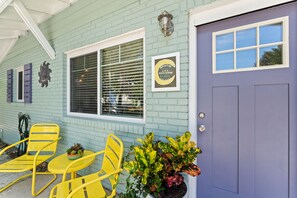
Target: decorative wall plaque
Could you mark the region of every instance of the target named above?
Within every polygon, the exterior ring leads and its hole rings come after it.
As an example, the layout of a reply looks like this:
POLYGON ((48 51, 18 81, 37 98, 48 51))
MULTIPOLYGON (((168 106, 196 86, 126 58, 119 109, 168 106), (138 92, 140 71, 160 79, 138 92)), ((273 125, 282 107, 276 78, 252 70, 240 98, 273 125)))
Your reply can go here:
POLYGON ((43 86, 47 87, 48 85, 48 81, 51 81, 50 73, 53 71, 49 68, 50 63, 46 63, 46 61, 44 61, 43 64, 40 65, 40 72, 38 72, 39 78, 39 83, 41 83, 41 87, 45 87, 43 86))
POLYGON ((174 53, 163 55, 152 57, 152 91, 179 91, 180 89, 180 54, 181 53, 178 52, 174 53))

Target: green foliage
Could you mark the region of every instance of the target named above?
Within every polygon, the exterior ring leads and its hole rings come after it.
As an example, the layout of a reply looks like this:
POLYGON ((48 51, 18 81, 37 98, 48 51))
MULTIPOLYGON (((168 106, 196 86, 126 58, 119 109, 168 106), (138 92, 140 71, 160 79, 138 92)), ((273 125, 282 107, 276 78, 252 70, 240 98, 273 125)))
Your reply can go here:
MULTIPOLYGON (((163 179, 162 177, 163 167, 163 160, 161 156, 157 154, 157 148, 158 148, 157 144, 153 142, 154 138, 154 133, 150 133, 145 136, 144 140, 140 139, 136 140, 143 145, 135 146, 131 146, 130 149, 134 155, 134 159, 126 159, 124 163, 124 168, 128 171, 130 175, 132 175, 135 181, 131 183, 130 181, 130 177, 128 177, 127 184, 127 192, 130 196, 128 197, 134 197, 130 194, 140 195, 141 194, 150 192, 158 194, 162 189, 161 187, 163 179), (134 186, 138 188, 138 190, 134 190, 134 186)), ((130 156, 126 157, 129 158, 130 156)))
MULTIPOLYGON (((189 169, 196 165, 193 164, 197 156, 197 155, 201 153, 201 149, 195 146, 197 145, 192 141, 190 141, 191 136, 191 132, 186 132, 181 136, 176 136, 176 140, 170 137, 166 137, 166 139, 170 142, 168 143, 161 142, 159 143, 159 147, 163 152, 163 156, 164 160, 166 163, 166 176, 169 176, 173 174, 171 173, 181 172, 185 172, 189 169)), ((200 169, 197 169, 197 173, 190 174, 190 175, 195 176, 200 174, 200 169)))
POLYGON ((84 151, 84 150, 83 146, 79 143, 75 143, 75 144, 66 150, 66 153, 70 155, 71 153, 71 155, 78 154, 82 155, 84 151))
POLYGON ((126 188, 126 193, 122 193, 119 197, 125 198, 144 197, 149 193, 155 197, 161 197, 166 186, 179 185, 183 180, 183 177, 179 174, 182 172, 195 176, 200 175, 200 168, 193 163, 197 156, 201 152, 200 148, 197 148, 195 143, 190 140, 191 136, 191 132, 186 132, 181 136, 177 136, 176 138, 166 137, 169 142, 154 141, 154 133, 152 132, 147 134, 144 139, 136 139, 141 145, 132 145, 128 154, 125 158, 123 166, 125 170, 129 173, 129 177, 126 180, 127 183, 126 188), (182 178, 176 183, 177 178, 182 178))
POLYGON ((260 66, 278 65, 280 65, 282 64, 282 46, 280 45, 278 45, 277 48, 272 48, 272 51, 267 51, 261 56, 260 61, 260 66))

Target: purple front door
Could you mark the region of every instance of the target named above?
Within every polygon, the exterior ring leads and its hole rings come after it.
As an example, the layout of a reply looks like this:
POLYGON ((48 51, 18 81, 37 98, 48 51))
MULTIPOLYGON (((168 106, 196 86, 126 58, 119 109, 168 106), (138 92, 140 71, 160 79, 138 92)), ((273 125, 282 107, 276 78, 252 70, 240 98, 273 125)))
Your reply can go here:
POLYGON ((297 171, 296 161, 297 149, 296 112, 297 40, 297 2, 289 4, 271 8, 204 25, 197 27, 198 55, 197 53, 198 67, 198 125, 200 129, 197 142, 204 152, 197 159, 203 173, 198 178, 198 198, 297 198, 297 171))

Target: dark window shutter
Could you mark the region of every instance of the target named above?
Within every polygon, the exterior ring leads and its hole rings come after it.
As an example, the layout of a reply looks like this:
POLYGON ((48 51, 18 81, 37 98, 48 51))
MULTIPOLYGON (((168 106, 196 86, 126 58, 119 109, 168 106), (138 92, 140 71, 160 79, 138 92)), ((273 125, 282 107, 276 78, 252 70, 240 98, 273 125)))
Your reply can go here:
POLYGON ((7 71, 7 102, 11 103, 12 101, 13 103, 13 69, 11 69, 7 71))
POLYGON ((30 63, 25 65, 24 66, 24 103, 32 103, 32 63, 30 63))

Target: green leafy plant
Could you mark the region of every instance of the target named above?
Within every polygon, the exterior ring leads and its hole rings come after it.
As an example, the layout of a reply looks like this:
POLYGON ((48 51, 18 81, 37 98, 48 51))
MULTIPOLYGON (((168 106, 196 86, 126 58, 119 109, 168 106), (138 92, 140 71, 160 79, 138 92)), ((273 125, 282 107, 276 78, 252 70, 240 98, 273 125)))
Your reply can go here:
POLYGON ((137 141, 142 144, 138 146, 131 146, 129 155, 125 157, 124 168, 128 171, 130 175, 127 179, 127 192, 126 196, 121 197, 139 197, 139 195, 150 193, 157 195, 162 189, 163 173, 164 168, 163 165, 163 159, 158 153, 158 143, 153 142, 154 138, 154 133, 150 133, 145 136, 144 140, 138 138, 137 141), (134 159, 129 158, 131 153, 135 154, 134 155, 134 159), (131 177, 135 178, 133 182, 130 181, 131 177))
POLYGON ((69 155, 73 155, 77 154, 82 155, 84 151, 84 150, 83 146, 79 143, 75 143, 75 144, 66 150, 66 153, 69 155))
POLYGON ((166 180, 165 184, 169 187, 175 186, 181 183, 179 178, 181 177, 180 173, 183 172, 192 176, 198 176, 201 172, 199 167, 193 163, 198 155, 202 152, 200 148, 195 146, 197 145, 192 141, 190 141, 191 137, 191 132, 185 132, 182 136, 178 136, 174 139, 170 137, 166 137, 169 143, 159 142, 159 147, 162 151, 162 156, 164 160, 166 168, 164 172, 166 180))
POLYGON ((154 141, 154 133, 152 132, 143 137, 145 139, 136 139, 141 145, 133 145, 130 147, 130 151, 125 158, 123 166, 124 168, 129 174, 127 179, 126 192, 119 196, 123 198, 144 197, 149 193, 155 197, 162 197, 166 188, 170 187, 179 186, 184 180, 183 176, 179 173, 183 172, 190 175, 195 176, 200 175, 200 168, 193 163, 200 152, 201 154, 201 149, 197 147, 195 143, 190 140, 191 136, 191 132, 186 132, 181 136, 176 136, 176 138, 166 137, 169 142, 154 141))

